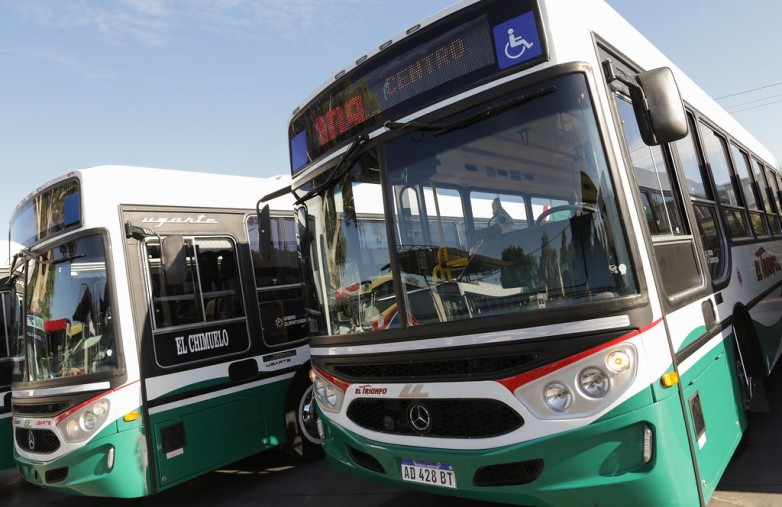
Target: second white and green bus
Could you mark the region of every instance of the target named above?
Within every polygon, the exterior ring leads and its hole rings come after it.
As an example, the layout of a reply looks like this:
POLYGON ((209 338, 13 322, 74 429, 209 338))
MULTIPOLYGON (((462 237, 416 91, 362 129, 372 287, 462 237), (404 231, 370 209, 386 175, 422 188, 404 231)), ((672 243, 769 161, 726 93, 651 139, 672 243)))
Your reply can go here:
POLYGON ((280 180, 131 167, 105 166, 71 172, 43 185, 19 204, 10 222, 10 237, 23 246, 25 349, 23 370, 11 387, 16 467, 27 481, 61 492, 108 497, 139 497, 163 491, 229 463, 267 449, 281 447, 304 459, 319 455, 320 449, 312 401, 306 323, 290 198, 274 201, 269 245, 257 244, 256 203, 260 192, 280 184, 280 180))

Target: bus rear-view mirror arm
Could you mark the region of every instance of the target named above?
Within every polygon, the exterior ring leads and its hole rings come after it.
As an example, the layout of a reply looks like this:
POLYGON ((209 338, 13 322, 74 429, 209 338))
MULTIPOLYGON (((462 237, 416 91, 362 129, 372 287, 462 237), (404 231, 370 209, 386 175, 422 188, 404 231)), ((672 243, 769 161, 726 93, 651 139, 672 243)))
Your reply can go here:
POLYGON ((162 238, 157 234, 148 229, 133 225, 129 222, 125 222, 125 229, 126 237, 142 241, 151 236, 157 237, 161 246, 161 260, 162 268, 166 278, 167 283, 172 285, 184 283, 187 275, 187 264, 184 240, 182 236, 178 235, 173 235, 162 238))

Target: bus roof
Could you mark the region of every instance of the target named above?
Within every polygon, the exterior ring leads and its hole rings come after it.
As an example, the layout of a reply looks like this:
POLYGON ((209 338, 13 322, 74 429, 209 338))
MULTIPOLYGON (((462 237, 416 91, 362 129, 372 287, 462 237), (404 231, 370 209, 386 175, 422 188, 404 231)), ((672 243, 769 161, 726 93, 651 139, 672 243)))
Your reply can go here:
MULTIPOLYGON (((285 174, 266 178, 143 167, 115 165, 105 165, 72 171, 46 182, 26 197, 17 205, 14 215, 24 204, 41 191, 61 181, 74 177, 80 178, 83 193, 92 203, 102 199, 107 205, 125 204, 138 205, 171 205, 204 208, 255 208, 257 201, 261 196, 290 184, 290 176, 285 174)), ((270 202, 272 209, 291 209, 293 196, 284 196, 270 202)))
MULTIPOLYGON (((530 73, 549 66, 569 61, 592 61, 596 58, 592 38, 596 35, 612 45, 645 70, 661 67, 669 67, 673 70, 684 101, 725 129, 737 140, 776 169, 777 161, 773 154, 765 147, 738 122, 615 10, 603 0, 538 0, 547 24, 550 61, 522 72, 530 73)), ((290 121, 294 119, 298 113, 318 96, 348 73, 370 60, 384 50, 437 21, 476 2, 478 0, 462 0, 426 18, 419 23, 399 33, 361 56, 313 91, 291 114, 290 121)))

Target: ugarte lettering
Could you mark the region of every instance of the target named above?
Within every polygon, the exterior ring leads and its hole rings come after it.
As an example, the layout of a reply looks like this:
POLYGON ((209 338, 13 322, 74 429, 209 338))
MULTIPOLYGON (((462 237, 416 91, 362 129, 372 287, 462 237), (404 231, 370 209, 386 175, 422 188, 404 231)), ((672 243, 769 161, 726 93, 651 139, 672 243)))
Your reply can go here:
POLYGON ((211 224, 218 224, 219 222, 213 218, 209 218, 204 214, 200 214, 196 217, 153 217, 146 217, 142 219, 142 222, 146 224, 156 224, 153 228, 158 228, 170 223, 183 224, 202 224, 206 225, 211 224))

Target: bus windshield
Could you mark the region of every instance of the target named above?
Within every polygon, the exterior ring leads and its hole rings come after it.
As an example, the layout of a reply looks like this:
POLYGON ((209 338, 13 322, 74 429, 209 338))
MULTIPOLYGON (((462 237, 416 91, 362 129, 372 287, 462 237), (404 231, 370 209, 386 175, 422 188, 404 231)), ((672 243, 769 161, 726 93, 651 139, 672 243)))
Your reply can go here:
POLYGON ((26 305, 26 371, 24 381, 30 382, 99 373, 110 373, 118 367, 118 361, 110 298, 107 282, 106 258, 102 237, 96 234, 67 242, 42 253, 36 253, 28 262, 28 281, 26 305))
POLYGON ((447 118, 428 123, 394 124, 383 149, 370 148, 350 162, 353 168, 323 196, 321 215, 324 222, 323 251, 331 333, 370 331, 524 312, 615 298, 637 292, 637 279, 620 222, 615 196, 585 78, 573 73, 495 98, 447 118), (404 289, 398 299, 394 297, 392 265, 398 266, 398 286, 404 289))

